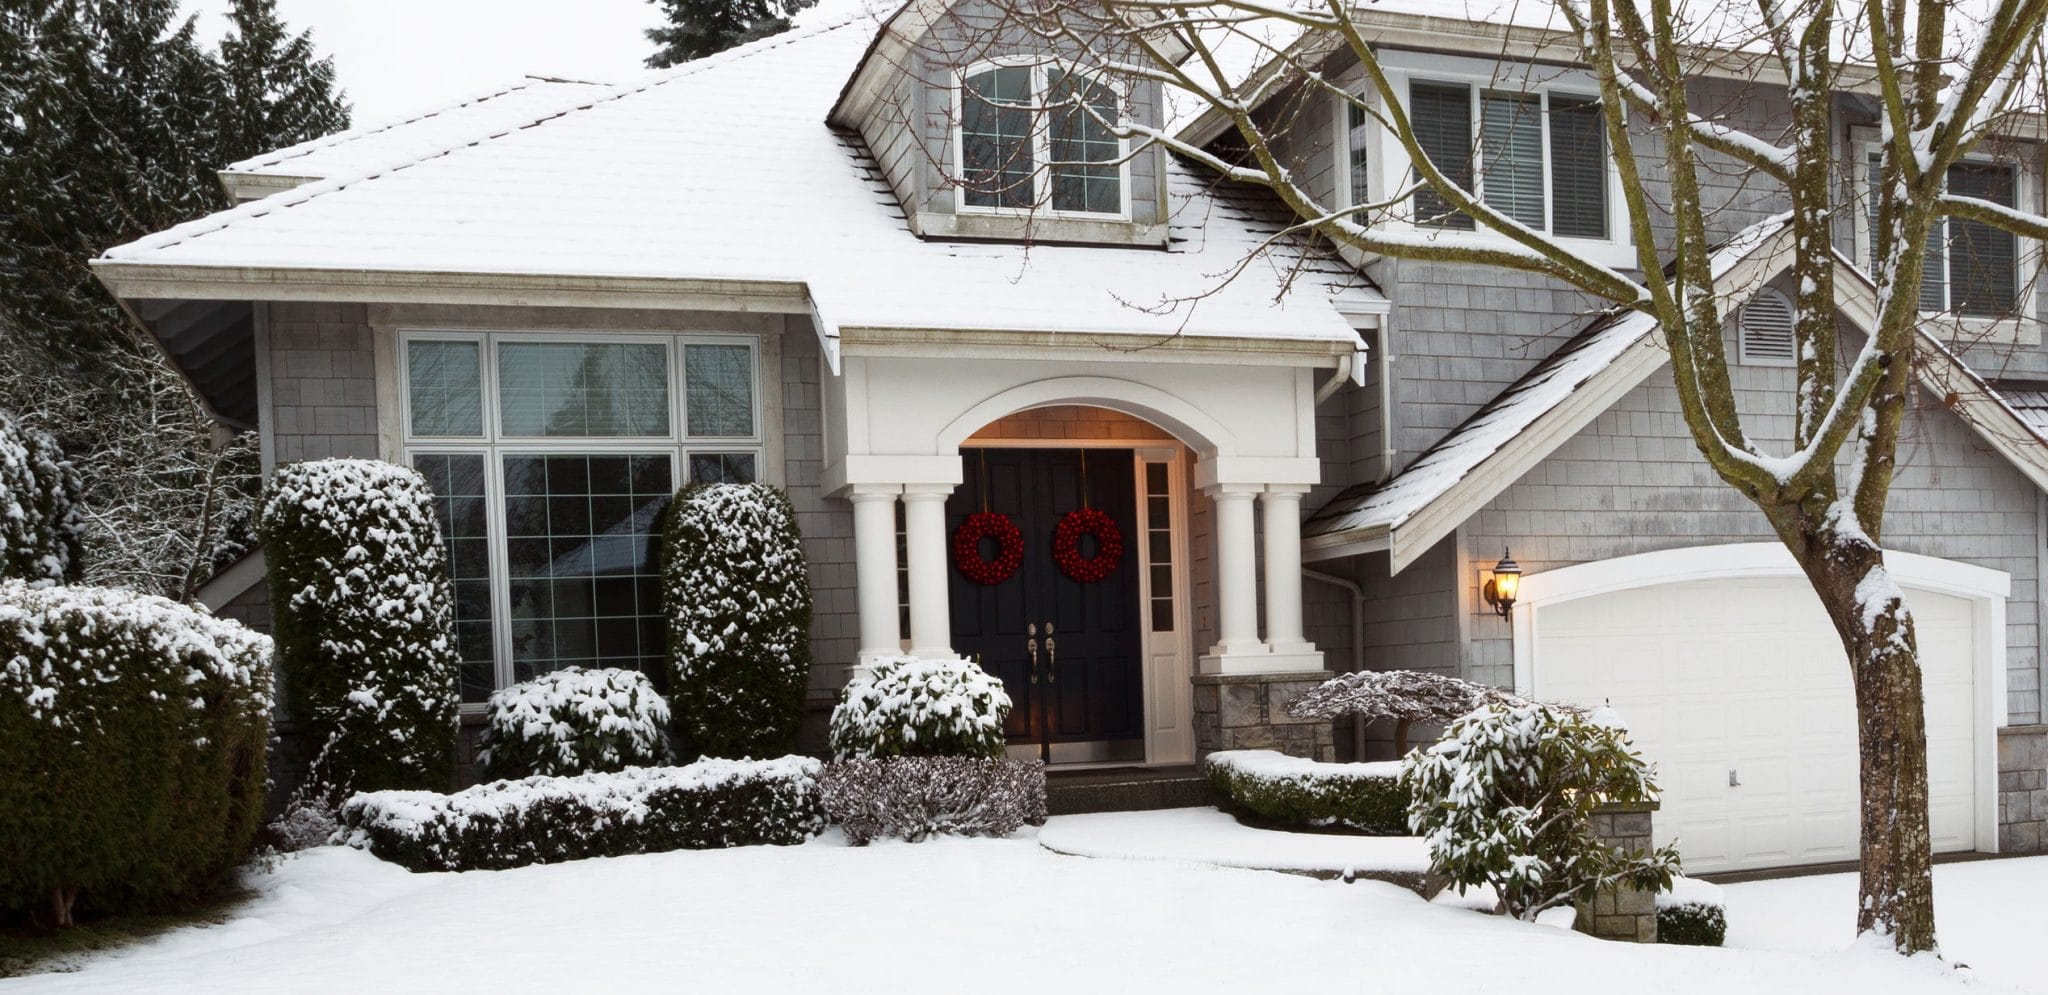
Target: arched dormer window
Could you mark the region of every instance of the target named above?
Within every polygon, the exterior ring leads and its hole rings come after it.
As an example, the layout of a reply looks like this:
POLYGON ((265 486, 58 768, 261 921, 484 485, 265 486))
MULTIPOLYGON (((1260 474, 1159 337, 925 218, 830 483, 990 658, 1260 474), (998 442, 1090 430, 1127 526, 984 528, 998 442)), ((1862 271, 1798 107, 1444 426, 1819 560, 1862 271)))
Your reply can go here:
POLYGON ((1121 219, 1129 217, 1128 174, 1124 144, 1108 124, 1118 119, 1121 96, 1115 87, 1086 73, 1055 64, 987 63, 960 72, 955 92, 958 208, 962 213, 1023 213, 1043 208, 1053 215, 1121 219))

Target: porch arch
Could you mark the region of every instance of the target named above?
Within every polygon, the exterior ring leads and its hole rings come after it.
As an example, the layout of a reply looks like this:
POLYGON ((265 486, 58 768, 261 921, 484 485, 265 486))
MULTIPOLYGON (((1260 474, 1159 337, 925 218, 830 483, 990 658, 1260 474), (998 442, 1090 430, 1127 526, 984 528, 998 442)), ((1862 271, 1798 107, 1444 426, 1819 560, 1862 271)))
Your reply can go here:
POLYGON ((967 439, 987 424, 1021 411, 1054 405, 1071 404, 1099 407, 1146 420, 1171 433, 1203 459, 1236 452, 1236 438, 1226 427, 1189 401, 1161 389, 1133 381, 1105 377, 1079 376, 1050 378, 1022 384, 996 394, 972 406, 939 431, 935 441, 939 453, 956 453, 967 439))

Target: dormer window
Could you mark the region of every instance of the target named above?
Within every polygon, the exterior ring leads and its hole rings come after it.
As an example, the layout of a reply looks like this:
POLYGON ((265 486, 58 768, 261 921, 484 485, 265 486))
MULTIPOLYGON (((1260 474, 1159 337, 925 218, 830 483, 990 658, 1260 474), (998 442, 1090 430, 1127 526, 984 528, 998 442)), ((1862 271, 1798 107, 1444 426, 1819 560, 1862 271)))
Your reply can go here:
POLYGON ((1128 217, 1128 180, 1124 141, 1115 135, 1109 123, 1118 119, 1120 96, 1114 87, 1085 73, 1054 65, 986 64, 960 74, 957 90, 958 205, 963 213, 1025 213, 1044 206, 1055 216, 1121 219, 1128 217))

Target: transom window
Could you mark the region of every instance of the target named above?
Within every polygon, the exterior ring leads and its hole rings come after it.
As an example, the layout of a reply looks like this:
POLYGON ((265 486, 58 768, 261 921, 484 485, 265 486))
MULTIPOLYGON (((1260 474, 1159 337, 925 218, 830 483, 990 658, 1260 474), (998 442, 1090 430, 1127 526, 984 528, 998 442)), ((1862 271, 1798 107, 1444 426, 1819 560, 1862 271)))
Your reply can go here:
MULTIPOLYGON (((1919 301, 1921 311, 1993 319, 2011 316, 2020 302, 2020 240, 2012 233, 1977 221, 1950 217, 1930 226, 1919 301)), ((2018 171, 2009 164, 1968 161, 1951 166, 1946 178, 1947 189, 1954 194, 1982 199, 2007 207, 2018 206, 2018 171)), ((1877 243, 1875 232, 1879 201, 1877 189, 1882 166, 1881 154, 1874 146, 1865 150, 1865 263, 1875 272, 1877 243)))
POLYGON ((758 350, 753 340, 666 335, 578 337, 515 333, 422 333, 403 336, 406 455, 431 486, 450 557, 463 701, 480 702, 498 687, 569 665, 656 668, 666 652, 654 554, 661 512, 680 482, 752 482, 759 471, 758 350))
POLYGON ((1029 211, 1044 204, 1054 213, 1122 218, 1127 216, 1125 147, 1109 125, 1119 117, 1120 96, 1113 87, 1086 74, 1051 65, 996 65, 976 67, 960 75, 956 137, 958 151, 959 204, 962 211, 1029 211))
MULTIPOLYGON (((1410 119, 1418 143, 1447 178, 1476 194, 1480 200, 1527 227, 1565 237, 1607 239, 1610 233, 1605 125, 1597 98, 1543 89, 1500 90, 1467 83, 1416 79, 1410 82, 1410 119)), ((1474 219, 1454 210, 1431 189, 1424 188, 1414 195, 1414 222, 1419 226, 1459 230, 1474 230, 1474 219)), ((1356 179, 1364 172, 1353 158, 1352 174, 1356 179)), ((1361 189, 1354 187, 1354 202, 1364 202, 1361 189)))

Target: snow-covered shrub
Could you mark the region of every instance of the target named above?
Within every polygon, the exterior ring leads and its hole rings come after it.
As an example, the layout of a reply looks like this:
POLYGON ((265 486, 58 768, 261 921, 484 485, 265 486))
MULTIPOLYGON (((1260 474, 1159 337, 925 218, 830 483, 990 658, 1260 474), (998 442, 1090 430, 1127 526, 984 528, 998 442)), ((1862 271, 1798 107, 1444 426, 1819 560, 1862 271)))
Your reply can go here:
POLYGON ((1666 888, 1679 866, 1676 851, 1669 846, 1650 852, 1618 853, 1593 835, 1593 813, 1604 802, 1633 803, 1655 799, 1652 768, 1631 748, 1623 728, 1593 721, 1571 709, 1535 703, 1492 703, 1452 723, 1439 743, 1405 758, 1402 779, 1411 792, 1410 827, 1427 839, 1433 871, 1461 887, 1491 884, 1507 914, 1529 921, 1542 911, 1591 897, 1600 888, 1623 884, 1650 890, 1666 888))
POLYGON ((1002 683, 971 661, 960 659, 930 659, 904 656, 879 658, 847 685, 830 721, 830 746, 835 759, 902 756, 956 756, 1001 758, 1005 747, 1004 725, 1012 704, 1002 683))
POLYGON ((1671 888, 1656 895, 1659 943, 1680 945, 1720 946, 1724 943, 1727 926, 1724 897, 1720 888, 1708 882, 1680 876, 1673 878, 1671 888))
POLYGON ((759 484, 708 484, 683 487, 669 509, 664 538, 663 601, 669 624, 670 692, 680 756, 777 756, 794 750, 810 665, 809 632, 812 608, 808 571, 793 507, 781 490, 759 484))
POLYGON ((1288 715, 1301 719, 1331 719, 1354 714, 1369 719, 1394 719, 1396 754, 1407 754, 1409 729, 1415 722, 1436 723, 1458 718, 1488 702, 1517 700, 1508 692, 1448 675, 1418 671, 1397 670, 1391 671, 1361 671, 1338 675, 1306 693, 1287 706, 1288 715))
POLYGON ((891 837, 916 842, 935 834, 1005 836, 1025 824, 1042 825, 1047 818, 1045 773, 1041 762, 978 757, 893 757, 840 760, 827 765, 819 781, 826 818, 842 827, 851 843, 862 846, 877 837, 891 837))
POLYGON ((488 779, 617 771, 629 767, 662 765, 670 759, 666 731, 670 710, 645 674, 624 669, 586 669, 570 667, 499 690, 489 698, 479 761, 488 779))
POLYGON ((283 813, 265 828, 270 845, 280 852, 291 853, 329 844, 339 829, 339 823, 335 809, 323 801, 315 799, 301 799, 291 802, 283 813))
POLYGON ((1409 795, 1401 780, 1401 765, 1397 760, 1373 763, 1323 763, 1267 750, 1239 750, 1212 752, 1203 759, 1203 769, 1214 791, 1231 805, 1270 822, 1307 828, 1341 827, 1368 835, 1407 836, 1409 795))
POLYGON ((452 596, 443 544, 427 483, 412 469, 372 460, 336 459, 281 465, 272 477, 261 520, 280 673, 288 714, 305 724, 316 746, 302 793, 336 801, 361 790, 443 787, 451 782, 458 699, 452 596))
POLYGON ((415 871, 498 869, 594 857, 765 844, 799 844, 823 831, 818 788, 819 760, 790 756, 766 761, 706 759, 681 767, 630 768, 617 772, 490 782, 450 794, 420 791, 385 791, 355 795, 342 806, 341 817, 351 843, 415 871))
POLYGON ((271 640, 234 622, 158 597, 96 587, 34 587, 17 580, 0 582, 0 909, 55 910, 64 925, 73 898, 103 909, 160 903, 193 892, 242 859, 262 821, 271 685, 271 640))
POLYGON ((0 579, 17 579, 40 584, 74 583, 83 576, 83 547, 86 525, 80 506, 81 482, 53 437, 0 413, 0 579))

